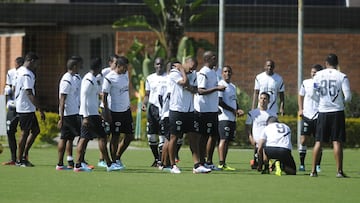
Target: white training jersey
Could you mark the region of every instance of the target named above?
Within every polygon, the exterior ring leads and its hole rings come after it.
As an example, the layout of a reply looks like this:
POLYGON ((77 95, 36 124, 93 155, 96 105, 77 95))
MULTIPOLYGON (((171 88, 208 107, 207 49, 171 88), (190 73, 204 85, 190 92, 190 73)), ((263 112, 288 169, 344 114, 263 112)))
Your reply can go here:
MULTIPOLYGON (((236 86, 232 83, 227 83, 226 81, 222 80, 217 84, 221 85, 226 86, 225 91, 220 91, 218 92, 218 96, 222 98, 223 102, 229 106, 234 109, 237 109, 237 103, 236 90, 236 86)), ((223 120, 234 121, 236 120, 236 117, 233 112, 230 111, 222 108, 223 107, 219 106, 221 113, 218 117, 219 121, 223 120)))
MULTIPOLYGON (((110 65, 109 67, 106 67, 101 70, 101 74, 100 72, 96 77, 100 84, 101 89, 103 85, 104 78, 109 72, 110 74, 111 69, 110 65)), ((104 106, 103 102, 102 101, 101 99, 100 103, 100 107, 103 108, 104 106)), ((103 89, 99 90, 102 91, 102 90, 103 89)))
POLYGON ((59 84, 59 99, 63 93, 66 97, 64 107, 64 116, 66 116, 75 115, 79 113, 79 108, 80 104, 79 95, 77 95, 80 91, 81 84, 76 80, 78 80, 76 76, 71 74, 72 73, 66 72, 62 77, 59 84))
POLYGON ((161 105, 161 108, 159 110, 159 115, 162 121, 165 118, 169 117, 169 108, 170 98, 170 94, 172 91, 170 89, 170 83, 169 74, 167 77, 167 85, 162 87, 161 90, 159 92, 159 100, 161 97, 161 101, 159 101, 161 105))
POLYGON ((344 92, 351 97, 350 86, 349 81, 346 75, 335 69, 330 68, 326 68, 316 73, 314 77, 314 86, 319 88, 316 89, 319 94, 319 112, 329 112, 344 111, 344 92))
POLYGON ((260 139, 266 140, 265 141, 265 146, 268 147, 274 147, 285 148, 291 150, 292 150, 291 136, 291 132, 290 127, 283 123, 274 122, 276 123, 271 123, 265 127, 261 134, 260 139))
POLYGON ((165 73, 161 75, 157 75, 157 73, 153 73, 148 76, 145 83, 145 91, 150 91, 149 99, 148 102, 158 107, 159 108, 161 108, 159 101, 159 93, 164 86, 166 86, 166 78, 167 74, 165 73))
MULTIPOLYGON (((218 112, 218 95, 217 91, 212 92, 212 93, 205 95, 196 94, 194 98, 194 107, 197 112, 218 112)), ((215 87, 218 85, 217 76, 216 72, 212 69, 206 66, 203 66, 197 74, 197 84, 198 88, 210 89, 215 87)))
POLYGON ((189 82, 189 85, 192 86, 197 87, 197 75, 196 71, 191 71, 193 72, 190 72, 186 74, 189 82))
POLYGON ((105 67, 107 68, 103 68, 101 71, 101 73, 99 73, 96 77, 99 84, 100 82, 100 87, 102 87, 103 82, 104 78, 111 70, 111 68, 109 67, 105 67))
POLYGON ((192 112, 194 111, 194 107, 193 94, 182 86, 177 83, 182 80, 182 75, 180 71, 176 69, 172 69, 169 74, 169 80, 170 94, 170 99, 169 108, 171 111, 184 112, 192 112))
POLYGON ((277 114, 278 112, 277 97, 279 92, 284 92, 285 90, 285 86, 282 78, 279 74, 275 73, 271 75, 266 74, 266 72, 261 72, 263 73, 258 74, 255 79, 255 85, 254 89, 259 91, 259 99, 262 92, 267 92, 270 96, 270 100, 268 106, 268 111, 269 111, 273 114, 277 114))
POLYGON ((15 108, 15 96, 13 88, 12 88, 15 83, 16 77, 16 69, 14 68, 10 69, 9 69, 6 76, 6 83, 5 90, 4 92, 7 97, 8 95, 7 105, 6 103, 7 108, 11 107, 15 108))
POLYGON ((34 95, 35 95, 35 91, 34 87, 35 83, 35 76, 32 71, 27 68, 23 66, 21 66, 21 67, 17 69, 15 87, 15 92, 16 108, 16 112, 21 113, 29 113, 37 111, 35 106, 30 100, 26 92, 26 90, 31 90, 33 94, 34 95))
POLYGON ((101 73, 103 76, 104 77, 111 72, 111 67, 105 67, 107 68, 103 68, 101 72, 101 73))
POLYGON ((109 109, 114 112, 123 112, 127 111, 130 107, 129 85, 129 80, 127 76, 127 73, 123 74, 119 74, 114 71, 110 71, 104 78, 103 84, 102 87, 102 92, 104 93, 108 93, 108 98, 107 96, 109 109))
POLYGON ((221 79, 222 81, 222 67, 217 67, 215 71, 216 72, 218 83, 221 79))
POLYGON ((99 110, 98 112, 99 104, 99 95, 100 85, 98 82, 97 78, 90 72, 88 72, 84 77, 82 80, 81 84, 80 103, 80 110, 79 114, 83 116, 83 117, 87 117, 93 115, 99 115, 99 110))
POLYGON ((80 97, 81 85, 82 79, 80 75, 80 74, 77 73, 73 75, 73 81, 76 87, 78 87, 80 88, 77 88, 75 94, 77 98, 76 99, 76 100, 78 104, 78 108, 80 108, 80 97))
POLYGON ((247 125, 252 125, 252 135, 256 143, 259 141, 261 133, 265 127, 266 125, 267 119, 272 115, 267 111, 261 110, 258 108, 256 109, 254 109, 249 112, 248 113, 245 123, 247 125))
POLYGON ((308 118, 311 119, 316 119, 318 116, 318 102, 312 99, 314 93, 316 93, 313 90, 313 79, 311 78, 309 79, 307 79, 302 82, 299 92, 299 95, 304 97, 303 102, 303 115, 308 118))

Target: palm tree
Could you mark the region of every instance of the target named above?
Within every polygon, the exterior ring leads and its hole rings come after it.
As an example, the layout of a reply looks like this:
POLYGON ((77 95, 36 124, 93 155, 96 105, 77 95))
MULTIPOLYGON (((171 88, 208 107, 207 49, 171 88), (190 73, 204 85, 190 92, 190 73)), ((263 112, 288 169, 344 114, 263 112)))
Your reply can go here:
POLYGON ((184 36, 185 22, 191 24, 195 22, 203 16, 204 12, 199 13, 195 13, 198 8, 203 4, 204 0, 196 0, 189 4, 188 5, 189 10, 195 14, 190 15, 186 22, 184 10, 186 9, 186 0, 144 0, 144 2, 149 8, 152 12, 157 18, 157 25, 150 25, 144 15, 136 15, 125 17, 114 22, 113 24, 113 28, 124 28, 133 27, 144 28, 153 31, 157 35, 159 43, 166 51, 166 59, 176 58, 178 50, 178 46, 180 41, 184 36))

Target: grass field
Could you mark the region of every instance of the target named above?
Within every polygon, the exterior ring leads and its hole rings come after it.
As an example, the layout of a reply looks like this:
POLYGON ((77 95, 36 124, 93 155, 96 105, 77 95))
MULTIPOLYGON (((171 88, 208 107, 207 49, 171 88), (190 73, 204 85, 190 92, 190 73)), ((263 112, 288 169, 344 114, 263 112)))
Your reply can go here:
MULTIPOLYGON (((219 203, 244 202, 329 202, 360 202, 359 190, 360 186, 360 178, 359 151, 350 149, 344 151, 344 165, 345 173, 351 178, 341 179, 335 178, 336 173, 332 150, 328 149, 324 151, 322 166, 322 171, 317 178, 309 177, 311 150, 306 160, 307 172, 300 172, 295 176, 288 176, 262 175, 255 171, 250 169, 249 164, 251 157, 251 150, 230 149, 227 162, 231 166, 237 168, 235 172, 221 171, 215 171, 209 174, 192 174, 191 156, 188 147, 183 147, 180 153, 181 161, 178 166, 182 169, 182 174, 173 174, 162 172, 155 168, 149 167, 152 162, 151 152, 147 148, 127 150, 122 160, 127 166, 126 170, 119 172, 107 172, 102 168, 96 168, 91 172, 55 171, 58 150, 54 147, 40 149, 35 147, 31 151, 31 160, 36 166, 32 168, 23 168, 11 166, 0 166, 0 202, 4 203, 11 202, 35 202, 39 203, 46 202, 122 202, 141 202, 145 203, 152 202, 181 202, 210 203, 215 202, 219 203)), ((99 152, 95 148, 87 151, 87 161, 96 165, 99 152)), ((1 162, 7 161, 9 157, 9 149, 5 148, 0 157, 1 162)), ((298 163, 298 153, 293 151, 294 158, 298 163)), ((216 155, 213 160, 218 160, 216 155)))

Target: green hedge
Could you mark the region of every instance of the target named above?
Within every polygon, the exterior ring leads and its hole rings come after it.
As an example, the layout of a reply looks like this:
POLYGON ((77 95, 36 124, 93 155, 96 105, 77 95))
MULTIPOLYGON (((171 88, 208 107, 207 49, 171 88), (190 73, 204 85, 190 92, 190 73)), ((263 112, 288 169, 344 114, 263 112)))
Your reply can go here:
POLYGON ((59 130, 57 127, 58 118, 59 118, 58 114, 56 113, 46 112, 45 114, 46 118, 43 122, 40 118, 40 113, 36 111, 36 115, 38 119, 40 128, 40 133, 37 138, 34 144, 34 145, 38 147, 43 145, 46 144, 57 144, 54 140, 59 134, 60 131, 59 130))
MULTIPOLYGON (((358 148, 360 145, 360 118, 347 118, 346 121, 346 127, 347 139, 345 145, 345 147, 354 148, 358 148)), ((247 134, 246 135, 245 128, 245 121, 246 117, 242 117, 237 119, 237 123, 236 132, 235 142, 233 144, 241 147, 244 148, 250 147, 247 134)), ((292 132, 292 142, 295 147, 297 144, 297 117, 291 116, 282 116, 284 117, 279 117, 280 122, 284 122, 285 123, 291 128, 292 132)), ((311 147, 312 143, 313 144, 314 139, 312 138, 308 141, 311 147)), ((332 146, 330 145, 325 145, 328 146, 332 146)))
MULTIPOLYGON (((41 131, 39 135, 36 140, 35 145, 55 144, 54 139, 58 135, 59 131, 57 128, 58 114, 54 113, 46 113, 46 120, 41 122, 40 117, 37 111, 38 117, 41 131)), ((351 148, 360 146, 360 118, 346 118, 346 124, 347 138, 346 147, 351 147, 351 148)), ((250 143, 249 145, 248 137, 245 131, 245 123, 246 115, 237 119, 236 135, 235 140, 232 144, 241 148, 251 148, 250 143)), ((297 118, 293 116, 284 116, 279 118, 280 121, 286 123, 292 130, 292 142, 295 146, 297 142, 297 118)), ((147 140, 146 135, 146 115, 143 111, 141 122, 142 122, 141 127, 142 132, 141 135, 140 140, 145 141, 147 140)), ((133 112, 134 121, 136 121, 136 112, 133 112)), ((313 140, 309 140, 310 144, 314 141, 313 140)))

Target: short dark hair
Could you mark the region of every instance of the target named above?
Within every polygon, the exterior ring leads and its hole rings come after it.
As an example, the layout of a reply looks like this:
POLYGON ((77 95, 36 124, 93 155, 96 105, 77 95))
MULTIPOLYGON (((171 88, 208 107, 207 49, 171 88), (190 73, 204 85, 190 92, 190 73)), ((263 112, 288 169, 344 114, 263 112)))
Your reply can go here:
POLYGON ((329 65, 333 66, 337 66, 338 64, 338 58, 336 54, 331 53, 326 57, 325 61, 328 62, 329 65))
POLYGON ((270 116, 270 118, 269 116, 266 122, 268 124, 276 122, 278 122, 278 118, 274 116, 270 116))
POLYGON ((73 70, 73 68, 77 63, 77 61, 75 60, 69 59, 67 62, 67 69, 69 70, 73 70))
POLYGON ((266 62, 270 62, 271 63, 271 67, 275 68, 273 67, 275 67, 275 63, 274 60, 270 59, 266 59, 266 62))
POLYGON ((270 95, 266 92, 262 92, 258 95, 266 95, 267 99, 270 100, 270 95))
POLYGON ((228 68, 232 73, 232 67, 229 65, 224 65, 223 68, 228 68))
POLYGON ((25 56, 25 61, 37 60, 40 58, 33 52, 28 52, 25 56))
POLYGON ((129 61, 128 60, 125 56, 118 56, 116 61, 116 65, 128 65, 129 61))
POLYGON ((101 66, 102 62, 101 58, 97 57, 95 59, 94 57, 91 61, 90 66, 90 70, 94 70, 101 69, 101 66))
POLYGON ((109 56, 107 60, 107 62, 112 62, 115 57, 116 59, 120 57, 119 56, 115 54, 113 54, 109 56))
POLYGON ((83 61, 82 57, 81 57, 77 55, 73 55, 68 59, 71 60, 76 60, 78 62, 82 62, 83 61))
POLYGON ((74 56, 76 55, 72 56, 68 59, 67 64, 67 68, 68 70, 72 70, 74 66, 78 64, 80 62, 82 62, 82 58, 79 56, 74 56))
POLYGON ((317 72, 323 69, 323 67, 319 64, 313 64, 311 67, 311 69, 315 69, 317 72))
POLYGON ((22 66, 24 62, 24 58, 22 57, 17 57, 15 60, 16 63, 21 66, 21 64, 22 66))
POLYGON ((171 67, 172 69, 175 65, 176 64, 181 64, 181 62, 176 60, 174 61, 172 61, 171 63, 171 67))
POLYGON ((215 56, 216 57, 215 53, 212 51, 205 51, 203 55, 203 61, 207 63, 208 62, 210 62, 212 57, 215 56))

